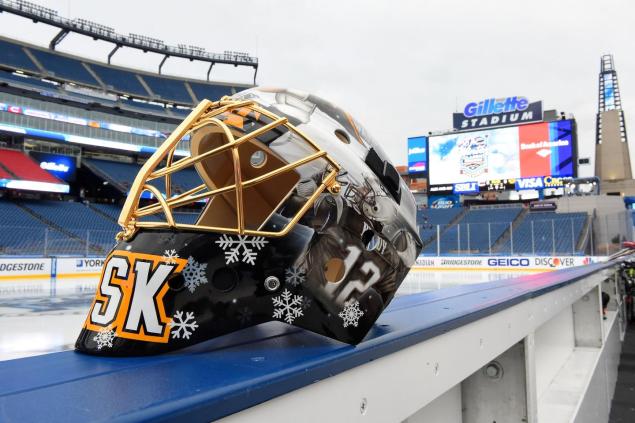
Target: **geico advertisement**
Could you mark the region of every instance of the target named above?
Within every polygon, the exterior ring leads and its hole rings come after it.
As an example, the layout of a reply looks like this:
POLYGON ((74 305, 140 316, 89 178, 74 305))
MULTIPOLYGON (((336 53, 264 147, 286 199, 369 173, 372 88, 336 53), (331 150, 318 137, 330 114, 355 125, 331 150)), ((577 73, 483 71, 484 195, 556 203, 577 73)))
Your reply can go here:
POLYGON ((601 262, 607 259, 603 257, 573 256, 540 256, 538 257, 419 257, 416 263, 416 267, 423 268, 445 268, 450 269, 454 268, 463 269, 467 268, 472 269, 494 270, 499 269, 525 269, 529 270, 534 269, 552 269, 567 268, 586 265, 601 262))
POLYGON ((96 274, 100 273, 105 260, 104 258, 58 258, 57 261, 56 272, 58 276, 77 274, 96 274))
POLYGON ((16 277, 23 276, 31 276, 29 277, 42 276, 49 277, 51 270, 51 259, 45 258, 11 258, 7 259, 0 259, 0 278, 16 277))

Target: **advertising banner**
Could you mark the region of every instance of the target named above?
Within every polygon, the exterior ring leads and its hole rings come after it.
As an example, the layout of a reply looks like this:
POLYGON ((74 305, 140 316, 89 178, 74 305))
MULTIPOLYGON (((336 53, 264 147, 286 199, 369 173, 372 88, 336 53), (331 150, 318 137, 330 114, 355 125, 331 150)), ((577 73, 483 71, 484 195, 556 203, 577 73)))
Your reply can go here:
MULTIPOLYGON (((544 177, 548 176, 561 178, 574 176, 574 150, 573 125, 570 119, 519 126, 433 136, 428 138, 428 171, 430 192, 434 186, 475 182, 485 187, 489 181, 544 177)), ((527 180, 527 190, 532 182, 527 180)))
POLYGON ((39 165, 43 169, 63 180, 68 181, 74 181, 76 172, 76 158, 69 156, 39 152, 30 152, 29 154, 39 165))
POLYGON ((542 102, 537 102, 529 103, 527 99, 523 97, 508 97, 497 99, 492 98, 483 100, 479 102, 470 102, 465 107, 463 113, 453 113, 453 128, 457 130, 465 130, 510 125, 543 120, 542 107, 542 102))
POLYGON ((417 173, 424 173, 427 169, 427 156, 426 152, 427 146, 427 137, 423 136, 413 137, 408 138, 408 171, 410 174, 417 173))
POLYGON ((550 271, 606 261, 607 257, 573 256, 506 256, 484 257, 474 256, 454 257, 433 257, 419 256, 413 270, 447 270, 468 271, 472 270, 493 271, 550 271))
POLYGON ((438 196, 432 195, 428 195, 428 207, 434 209, 444 209, 457 207, 461 207, 460 200, 460 196, 458 195, 449 194, 449 195, 438 196))
POLYGON ((80 277, 99 276, 101 272, 105 259, 103 258, 57 258, 56 269, 56 277, 60 278, 71 277, 80 277))
POLYGON ((2 258, 0 261, 0 282, 3 281, 25 278, 50 278, 51 272, 51 258, 2 258))

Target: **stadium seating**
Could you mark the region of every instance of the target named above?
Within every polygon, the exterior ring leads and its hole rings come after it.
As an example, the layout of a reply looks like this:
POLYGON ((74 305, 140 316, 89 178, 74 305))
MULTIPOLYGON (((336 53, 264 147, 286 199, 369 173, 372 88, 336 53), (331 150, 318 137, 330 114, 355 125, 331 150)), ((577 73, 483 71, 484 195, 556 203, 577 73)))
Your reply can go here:
POLYGON ((55 92, 59 89, 57 86, 51 83, 42 81, 36 78, 25 76, 21 76, 15 75, 9 72, 0 71, 0 82, 4 82, 8 85, 18 86, 25 87, 39 91, 39 89, 43 89, 49 92, 55 92))
MULTIPOLYGON (((106 215, 114 221, 118 221, 117 220, 121 211, 121 206, 114 205, 110 204, 103 204, 95 203, 90 205, 90 207, 97 210, 102 214, 106 215)), ((199 213, 176 212, 172 214, 174 218, 177 223, 191 224, 195 223, 198 217, 199 213)), ((159 220, 159 218, 155 216, 149 216, 149 220, 159 220)))
POLYGON ((187 91, 183 81, 146 75, 142 75, 143 79, 155 95, 164 100, 177 102, 184 104, 192 104, 193 100, 187 91))
POLYGON ((63 56, 55 53, 51 53, 36 49, 30 49, 31 52, 45 69, 52 75, 58 78, 65 79, 70 81, 99 87, 98 83, 95 79, 82 64, 80 61, 63 56))
POLYGON ((149 97, 149 93, 147 91, 139 81, 135 74, 131 72, 118 69, 111 67, 94 64, 89 64, 90 67, 110 90, 136 95, 143 97, 149 97))
POLYGON ((58 231, 49 226, 41 220, 28 213, 13 202, 0 199, 0 236, 0 254, 9 255, 47 255, 70 254, 84 254, 86 249, 81 242, 58 231))
POLYGON ((587 218, 586 213, 564 213, 542 212, 531 212, 514 230, 513 235, 501 247, 498 252, 507 254, 511 253, 518 254, 575 254, 581 252, 576 249, 587 218))
POLYGON ((61 183, 61 181, 46 171, 42 169, 24 153, 20 151, 5 149, 0 149, 0 166, 10 178, 24 180, 53 183, 61 183))
MULTIPOLYGON (((84 162, 101 177, 107 180, 123 191, 127 192, 140 169, 140 165, 136 164, 94 159, 84 159, 84 162)), ((200 185, 201 181, 194 169, 186 169, 172 175, 172 187, 174 194, 179 194, 196 186, 200 185)), ((163 178, 149 182, 163 192, 164 188, 163 178)))
MULTIPOLYGON (((174 102, 184 105, 192 105, 205 98, 216 100, 225 95, 229 95, 247 88, 247 86, 231 86, 184 79, 167 78, 115 67, 65 55, 52 51, 6 39, 0 39, 0 66, 10 71, 19 69, 44 77, 53 77, 57 79, 106 90, 119 94, 125 94, 153 101, 174 102), (137 77, 142 78, 157 97, 152 97, 137 77), (30 52, 44 69, 44 73, 31 59, 26 52, 30 52), (189 85, 196 98, 192 98, 185 84, 189 85), (94 72, 104 85, 103 88, 90 71, 94 72)), ((150 111, 170 117, 180 117, 187 115, 188 111, 173 109, 168 111, 161 106, 132 102, 121 99, 120 104, 103 99, 98 100, 45 83, 35 78, 22 78, 9 76, 1 79, 11 84, 32 87, 36 92, 43 88, 60 92, 55 95, 85 103, 96 102, 109 106, 135 110, 150 111)))
MULTIPOLYGON (((489 253, 490 245, 494 245, 497 240, 503 235, 522 210, 519 206, 514 208, 482 209, 470 209, 465 214, 457 223, 446 228, 442 232, 439 244, 441 254, 460 253, 489 253)), ((430 242, 424 249, 425 254, 437 254, 437 242, 430 242)))
POLYGON ((33 61, 28 56, 24 51, 22 46, 4 40, 0 40, 0 62, 5 65, 8 65, 14 69, 25 70, 39 73, 40 71, 33 61))
POLYGON ((417 227, 419 228, 419 232, 424 245, 437 235, 437 226, 440 226, 440 232, 461 213, 465 210, 461 208, 450 208, 448 209, 430 209, 420 210, 417 214, 417 227))
POLYGON ((119 229, 115 223, 90 208, 83 203, 39 200, 40 201, 24 201, 22 205, 44 221, 49 222, 59 228, 75 236, 80 240, 85 240, 89 245, 89 250, 96 252, 107 252, 112 246, 114 242, 114 235, 119 229))
POLYGON ((232 87, 226 86, 205 84, 192 82, 188 82, 199 103, 204 99, 215 101, 226 95, 232 95, 232 87))

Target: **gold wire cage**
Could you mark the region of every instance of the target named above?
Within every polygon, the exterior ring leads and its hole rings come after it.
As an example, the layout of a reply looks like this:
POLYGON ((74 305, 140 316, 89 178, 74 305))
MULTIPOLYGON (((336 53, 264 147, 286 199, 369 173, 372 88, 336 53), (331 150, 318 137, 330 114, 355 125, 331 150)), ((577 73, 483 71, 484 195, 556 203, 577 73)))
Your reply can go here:
POLYGON ((203 100, 182 122, 141 168, 133 183, 118 220, 123 230, 117 234, 117 240, 129 240, 139 228, 169 228, 259 236, 278 237, 285 236, 310 208, 323 191, 327 189, 334 194, 339 193, 340 186, 336 180, 340 167, 331 157, 304 133, 288 121, 287 117, 281 117, 250 100, 234 100, 224 96, 220 101, 203 100), (260 229, 246 228, 243 195, 244 190, 287 172, 292 172, 298 167, 319 159, 327 160, 327 169, 321 182, 303 205, 280 231, 264 231, 260 229), (295 140, 303 142, 310 147, 312 153, 298 160, 283 165, 251 179, 243 180, 241 173, 241 161, 239 147, 246 143, 255 141, 269 131, 282 126, 296 135, 295 140), (203 183, 177 195, 172 195, 172 174, 188 167, 195 166, 208 158, 230 151, 233 164, 233 184, 220 187, 209 186, 202 176, 203 183), (209 202, 215 197, 232 192, 235 192, 235 210, 236 222, 235 226, 208 226, 200 223, 188 224, 175 222, 172 210, 205 199, 209 202), (196 155, 192 155, 175 161, 174 157, 177 145, 187 135, 207 125, 211 125, 225 137, 225 143, 196 155), (245 116, 245 111, 266 117, 272 121, 248 133, 241 134, 229 127, 227 122, 222 119, 232 113, 240 113, 245 116), (156 202, 139 208, 141 194, 148 190, 155 198, 156 202), (154 186, 147 182, 163 177, 165 188, 165 196, 154 186), (140 221, 141 217, 164 213, 165 221, 140 221), (165 166, 160 166, 165 159, 165 166))

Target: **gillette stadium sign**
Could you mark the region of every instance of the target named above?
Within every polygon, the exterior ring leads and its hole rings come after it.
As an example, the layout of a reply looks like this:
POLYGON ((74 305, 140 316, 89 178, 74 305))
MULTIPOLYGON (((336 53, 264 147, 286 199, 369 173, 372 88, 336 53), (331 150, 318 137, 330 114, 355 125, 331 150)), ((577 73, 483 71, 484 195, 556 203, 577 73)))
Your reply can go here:
POLYGON ((508 125, 512 125, 537 121, 542 121, 542 101, 530 103, 525 97, 514 96, 505 98, 490 98, 475 102, 470 102, 466 104, 462 113, 453 113, 453 125, 455 130, 463 130, 508 125))

